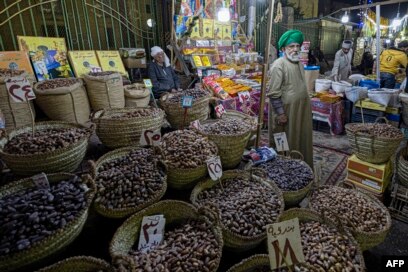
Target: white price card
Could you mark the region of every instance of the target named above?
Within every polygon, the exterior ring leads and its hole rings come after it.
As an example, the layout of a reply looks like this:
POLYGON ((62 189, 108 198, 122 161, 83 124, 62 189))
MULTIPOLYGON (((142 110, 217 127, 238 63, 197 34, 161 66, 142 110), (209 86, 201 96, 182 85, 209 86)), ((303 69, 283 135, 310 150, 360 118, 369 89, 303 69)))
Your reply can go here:
POLYGON ((32 180, 36 187, 40 189, 49 189, 50 187, 50 185, 46 174, 45 173, 42 173, 32 176, 32 180))
POLYGON ((102 68, 97 66, 93 66, 92 68, 91 66, 91 72, 95 73, 102 72, 102 68))
POLYGON ((13 77, 6 80, 6 87, 8 91, 9 94, 15 102, 24 102, 35 99, 36 98, 31 86, 27 78, 21 77, 13 77))
POLYGON ((185 108, 191 108, 193 103, 193 96, 183 96, 182 99, 182 107, 185 108))
POLYGON ((211 179, 215 181, 222 177, 222 166, 221 161, 219 156, 215 156, 207 160, 207 168, 211 179))
POLYGON ((190 125, 191 127, 197 129, 197 130, 201 130, 202 129, 201 124, 199 120, 196 120, 190 123, 190 125))
POLYGON ((152 88, 153 87, 152 83, 150 79, 143 79, 144 84, 146 88, 152 88))
POLYGON ((285 132, 280 132, 282 133, 277 133, 273 134, 276 147, 276 149, 278 152, 285 151, 289 151, 289 148, 287 139, 286 134, 285 132))
POLYGON ((200 79, 203 75, 202 69, 197 69, 197 74, 199 78, 200 76, 200 79))
POLYGON ((161 140, 161 134, 160 129, 155 130, 155 131, 147 129, 143 129, 142 132, 139 143, 142 146, 157 146, 160 144, 161 140))
POLYGON ((226 112, 225 109, 221 103, 220 105, 216 106, 215 109, 216 114, 218 118, 221 118, 224 113, 226 112))
POLYGON ((250 93, 247 91, 242 91, 244 92, 239 92, 238 95, 240 103, 244 103, 250 100, 250 93))
POLYGON ((141 226, 138 246, 138 250, 139 250, 145 253, 151 249, 161 244, 163 240, 165 224, 165 219, 163 215, 155 215, 151 216, 145 216, 143 217, 141 226))
POLYGON ((305 262, 301 241, 301 237, 298 217, 293 219, 273 224, 266 225, 267 233, 268 248, 270 263, 270 267, 272 271, 278 268, 283 267, 290 266, 295 264, 305 262))

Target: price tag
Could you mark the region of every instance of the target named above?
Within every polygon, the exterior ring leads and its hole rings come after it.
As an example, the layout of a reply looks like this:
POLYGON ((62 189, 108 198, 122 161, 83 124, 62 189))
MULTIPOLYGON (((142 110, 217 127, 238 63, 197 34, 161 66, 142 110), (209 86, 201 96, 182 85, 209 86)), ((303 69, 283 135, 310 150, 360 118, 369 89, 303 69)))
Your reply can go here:
POLYGON ((240 103, 244 103, 250 100, 250 93, 247 91, 242 91, 244 92, 239 92, 238 95, 240 103))
POLYGON ((276 149, 278 152, 285 151, 289 151, 288 141, 287 140, 286 133, 284 132, 280 133, 277 133, 273 134, 276 147, 276 149))
POLYGON ((183 96, 182 99, 182 107, 185 108, 191 108, 193 103, 193 97, 191 96, 183 96))
POLYGON ((270 224, 266 226, 267 230, 268 251, 269 253, 270 265, 271 271, 281 267, 290 266, 295 264, 305 262, 301 241, 301 237, 299 225, 299 218, 294 219, 288 220, 280 223, 270 224))
POLYGON ((32 180, 36 187, 40 189, 50 189, 50 185, 47 177, 45 173, 41 173, 34 176, 32 176, 32 180))
POLYGON ((215 109, 216 114, 218 118, 221 118, 224 113, 226 112, 225 109, 221 103, 220 105, 216 106, 215 109))
POLYGON ((191 122, 190 126, 198 130, 201 130, 202 128, 199 120, 194 120, 196 121, 191 122))
POLYGON ((164 236, 165 219, 163 215, 155 215, 151 216, 143 216, 141 227, 139 239, 138 249, 144 253, 148 252, 151 249, 161 244, 164 236))
POLYGON ((15 102, 26 102, 26 101, 35 99, 35 95, 29 82, 26 78, 20 77, 13 77, 11 78, 6 80, 6 87, 8 91, 9 94, 15 102))
POLYGON ((161 134, 160 129, 154 130, 156 131, 143 129, 142 132, 140 139, 140 142, 139 142, 141 146, 157 146, 160 144, 161 140, 161 134))
POLYGON ((201 78, 203 74, 203 73, 201 69, 197 69, 198 78, 199 76, 201 78))
POLYGON ((152 83, 150 79, 143 79, 144 84, 146 88, 150 88, 149 89, 153 87, 152 83))
POLYGON ((95 67, 91 67, 91 70, 93 73, 102 72, 102 68, 101 67, 93 66, 95 67))
POLYGON ((216 157, 213 157, 208 160, 207 161, 207 168, 211 179, 215 181, 222 177, 222 167, 221 163, 220 158, 219 156, 214 156, 216 157))

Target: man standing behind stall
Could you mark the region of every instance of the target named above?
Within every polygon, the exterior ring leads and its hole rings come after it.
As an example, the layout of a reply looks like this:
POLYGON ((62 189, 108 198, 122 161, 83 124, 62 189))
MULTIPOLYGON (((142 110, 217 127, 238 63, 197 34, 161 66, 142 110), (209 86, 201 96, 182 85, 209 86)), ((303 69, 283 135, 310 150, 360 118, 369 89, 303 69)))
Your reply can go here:
POLYGON ((392 47, 383 51, 380 56, 380 82, 381 88, 385 88, 394 89, 396 81, 395 77, 398 72, 399 68, 405 68, 407 65, 407 57, 406 53, 408 48, 408 41, 402 41, 398 44, 398 48, 392 47))
POLYGON ((148 75, 152 82, 153 87, 152 90, 155 98, 158 99, 163 93, 170 92, 174 92, 179 89, 180 85, 178 77, 175 73, 174 69, 171 67, 169 59, 162 49, 162 48, 155 46, 151 48, 151 56, 153 57, 153 61, 149 65, 148 71, 148 75))
POLYGON ((348 78, 351 74, 351 64, 352 60, 353 52, 351 48, 352 46, 352 42, 348 40, 344 40, 342 44, 342 48, 338 51, 336 52, 332 72, 332 76, 335 81, 347 80, 348 78))
POLYGON ((273 145, 274 140, 273 133, 285 132, 288 140, 289 149, 300 151, 303 155, 306 162, 313 170, 313 153, 312 130, 312 116, 310 99, 307 90, 304 74, 303 65, 299 61, 299 51, 304 39, 302 32, 295 30, 289 30, 282 35, 278 43, 278 48, 284 52, 284 57, 277 59, 273 64, 268 73, 268 80, 266 88, 268 96, 270 100, 269 117, 269 136, 270 144, 273 145))

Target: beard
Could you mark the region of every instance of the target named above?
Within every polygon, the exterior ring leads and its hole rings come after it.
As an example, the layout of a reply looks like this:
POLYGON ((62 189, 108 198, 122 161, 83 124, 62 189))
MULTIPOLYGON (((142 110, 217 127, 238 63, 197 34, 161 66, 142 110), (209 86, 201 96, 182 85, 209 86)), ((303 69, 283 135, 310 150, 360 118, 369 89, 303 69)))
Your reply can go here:
POLYGON ((300 56, 298 52, 293 52, 291 53, 285 52, 286 57, 291 61, 294 62, 299 62, 300 58, 300 56))

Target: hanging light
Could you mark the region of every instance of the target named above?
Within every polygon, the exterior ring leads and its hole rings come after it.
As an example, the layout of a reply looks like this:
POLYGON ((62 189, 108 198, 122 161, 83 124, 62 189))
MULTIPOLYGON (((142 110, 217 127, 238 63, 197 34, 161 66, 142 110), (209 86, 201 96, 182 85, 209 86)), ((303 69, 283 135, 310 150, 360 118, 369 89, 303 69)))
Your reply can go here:
POLYGON ((230 13, 229 8, 223 7, 219 9, 217 16, 219 21, 222 22, 229 22, 230 20, 230 13))
POLYGON ((347 10, 341 19, 341 22, 344 23, 350 22, 349 21, 349 17, 347 13, 347 10))

